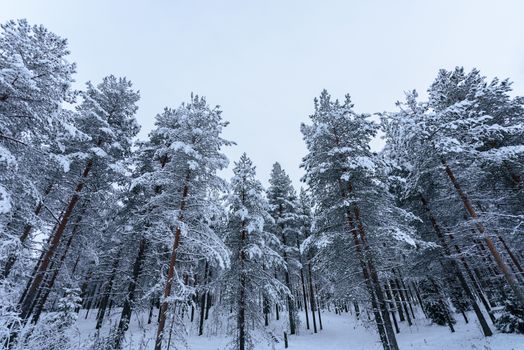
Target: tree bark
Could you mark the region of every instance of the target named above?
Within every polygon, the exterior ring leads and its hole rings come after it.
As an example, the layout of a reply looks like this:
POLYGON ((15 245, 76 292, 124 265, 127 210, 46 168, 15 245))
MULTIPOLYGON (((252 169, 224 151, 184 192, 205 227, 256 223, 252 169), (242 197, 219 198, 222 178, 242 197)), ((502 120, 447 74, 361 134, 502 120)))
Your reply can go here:
POLYGON ((315 313, 316 309, 315 298, 313 284, 313 277, 312 273, 311 262, 309 261, 307 265, 308 266, 309 282, 309 288, 310 292, 309 295, 311 307, 312 317, 313 323, 314 333, 317 333, 317 328, 316 317, 315 313))
MULTIPOLYGON (((16 254, 10 254, 2 272, 0 275, 0 279, 6 279, 9 274, 12 268, 16 262, 18 255, 16 254)), ((22 244, 26 241, 32 229, 32 224, 26 224, 22 233, 19 239, 22 244)), ((40 201, 35 209, 34 213, 35 217, 39 215, 43 207, 43 203, 44 202, 40 201)), ((43 197, 47 196, 51 191, 53 185, 49 185, 44 192, 43 197)))
POLYGON ((486 243, 487 247, 494 259, 498 267, 503 274, 508 284, 512 290, 521 307, 524 307, 524 293, 522 292, 513 275, 499 253, 492 240, 486 232, 484 226, 481 222, 469 199, 461 187, 448 164, 443 158, 441 161, 445 171, 462 201, 466 210, 475 222, 477 229, 481 234, 486 243))
POLYGON ((115 349, 120 349, 122 345, 122 341, 124 337, 124 335, 128 328, 132 313, 136 292, 136 288, 138 284, 138 280, 142 269, 143 263, 145 257, 145 253, 147 246, 147 242, 146 238, 142 237, 139 244, 139 248, 138 253, 133 265, 132 279, 128 286, 127 295, 124 302, 117 331, 115 338, 115 349))
MULTIPOLYGON (((420 195, 422 205, 429 218, 434 231, 442 246, 445 254, 449 258, 455 273, 474 311, 483 331, 485 337, 493 335, 493 334, 483 315, 471 290, 456 260, 451 257, 451 253, 443 232, 442 231, 429 207, 428 203, 424 196, 420 195)), ((492 312, 487 305, 483 305, 487 308, 488 313, 492 312)))
POLYGON ((380 311, 384 322, 384 326, 387 336, 389 345, 391 350, 399 350, 395 335, 388 312, 387 306, 384 295, 373 260, 372 254, 360 216, 360 209, 355 204, 354 208, 354 212, 358 230, 360 234, 360 238, 363 244, 364 255, 368 263, 368 266, 372 283, 373 283, 380 311))
MULTIPOLYGON (((162 341, 164 326, 165 328, 166 315, 168 307, 168 302, 167 298, 170 296, 171 292, 174 275, 174 270, 176 262, 178 246, 180 242, 181 230, 179 224, 175 231, 175 238, 173 243, 170 261, 168 269, 166 284, 164 288, 163 299, 160 309, 160 313, 155 346, 155 350, 161 350, 162 346, 162 341)), ((186 177, 182 195, 180 210, 179 221, 183 221, 183 212, 184 212, 189 189, 189 178, 190 174, 188 170, 186 177)))
POLYGON ((78 183, 65 211, 63 216, 59 223, 47 250, 44 255, 40 263, 34 278, 24 300, 20 306, 20 315, 21 319, 26 320, 29 316, 29 311, 37 293, 42 283, 44 275, 46 272, 58 246, 71 216, 80 198, 80 194, 85 184, 85 179, 88 175, 93 165, 93 161, 91 158, 87 163, 82 174, 82 180, 78 183))
POLYGON ((115 277, 120 260, 120 252, 113 262, 112 267, 111 274, 108 282, 103 291, 103 295, 97 315, 97 321, 95 329, 100 329, 102 326, 106 311, 110 298, 113 285, 114 277, 115 277))

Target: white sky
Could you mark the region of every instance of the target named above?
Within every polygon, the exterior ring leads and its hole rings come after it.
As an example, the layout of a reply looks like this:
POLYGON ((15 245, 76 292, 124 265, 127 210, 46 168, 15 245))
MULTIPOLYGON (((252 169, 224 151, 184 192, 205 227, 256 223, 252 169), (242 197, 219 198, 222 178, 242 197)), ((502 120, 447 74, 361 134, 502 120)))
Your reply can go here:
POLYGON ((324 87, 336 98, 350 92, 358 112, 377 112, 394 109, 394 102, 403 98, 403 91, 414 89, 424 92, 441 68, 451 69, 457 65, 479 68, 484 75, 512 79, 516 94, 524 95, 524 1, 363 1, 272 1, 120 1, 100 0, 78 1, 0 0, 0 21, 26 17, 31 23, 41 24, 69 40, 72 60, 79 64, 76 80, 80 83, 90 80, 97 83, 105 74, 126 75, 141 92, 140 108, 137 117, 142 127, 141 137, 145 137, 153 126, 154 116, 166 106, 175 107, 189 98, 191 92, 206 96, 211 105, 221 104, 224 118, 231 122, 224 135, 239 144, 226 152, 234 162, 245 150, 257 166, 258 174, 266 185, 272 163, 279 161, 298 187, 302 171, 298 167, 306 151, 299 129, 300 123, 306 121, 313 108, 313 99, 324 87))

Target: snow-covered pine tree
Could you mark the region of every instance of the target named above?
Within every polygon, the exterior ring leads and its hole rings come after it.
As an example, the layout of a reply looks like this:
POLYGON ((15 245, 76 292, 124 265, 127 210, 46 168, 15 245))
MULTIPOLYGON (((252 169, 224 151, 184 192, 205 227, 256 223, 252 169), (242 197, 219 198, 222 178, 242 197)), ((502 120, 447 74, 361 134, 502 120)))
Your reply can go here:
POLYGON ((34 274, 20 303, 20 315, 25 321, 29 316, 37 296, 65 232, 69 221, 73 215, 91 173, 95 173, 94 179, 108 183, 115 180, 113 173, 119 175, 124 169, 120 166, 122 159, 130 154, 132 139, 137 133, 139 129, 134 117, 137 108, 136 103, 139 98, 138 93, 132 89, 131 83, 124 78, 117 78, 113 76, 107 76, 97 87, 88 82, 86 91, 82 93, 83 101, 78 107, 78 113, 75 120, 75 127, 89 138, 89 142, 74 144, 78 148, 71 150, 70 159, 77 162, 71 166, 80 172, 80 176, 75 179, 74 191, 67 201, 67 205, 59 221, 50 236, 49 242, 41 258, 38 262, 34 274))
POLYGON ((56 167, 54 155, 62 134, 69 134, 70 138, 75 131, 65 113, 61 112, 62 103, 72 101, 74 94, 71 88, 75 66, 66 60, 69 53, 66 40, 50 32, 42 26, 32 26, 26 20, 8 21, 2 25, 0 36, 0 225, 2 243, 0 247, 0 278, 7 278, 19 256, 27 257, 26 241, 33 225, 40 225, 37 218, 43 209, 42 201, 53 188, 49 182, 56 167))
POLYGON ((304 179, 310 188, 318 208, 315 221, 315 235, 310 237, 308 244, 317 245, 320 254, 324 253, 326 261, 334 261, 331 272, 340 271, 342 277, 349 267, 345 264, 335 264, 352 250, 357 252, 357 263, 351 265, 361 267, 375 315, 375 320, 384 349, 398 349, 385 298, 377 268, 382 251, 386 252, 415 245, 409 221, 413 219, 412 215, 397 207, 394 198, 388 190, 383 167, 379 158, 370 151, 369 142, 376 134, 378 126, 370 121, 367 115, 355 113, 348 94, 343 102, 331 100, 331 96, 324 90, 319 99, 315 101, 315 112, 310 116, 311 124, 307 125, 303 124, 301 128, 308 151, 302 164, 306 172, 304 179))
MULTIPOLYGON (((281 244, 279 239, 274 233, 266 231, 274 222, 269 213, 269 205, 263 195, 263 187, 255 177, 255 168, 247 155, 243 154, 233 168, 234 176, 231 181, 231 189, 227 199, 227 204, 229 208, 229 218, 225 241, 231 252, 231 265, 221 278, 223 289, 223 308, 225 314, 231 308, 234 319, 233 339, 230 344, 232 349, 241 350, 254 349, 257 332, 264 334, 265 330, 262 319, 264 312, 261 297, 271 303, 280 303, 283 297, 290 294, 288 288, 273 274, 275 269, 285 268, 285 262, 278 250, 281 244)), ((267 341, 273 341, 271 336, 267 341)))
MULTIPOLYGON (((466 74, 461 67, 451 71, 441 70, 437 78, 428 91, 429 102, 418 102, 416 93, 408 94, 408 102, 402 105, 394 128, 404 135, 396 138, 398 147, 396 151, 410 167, 409 187, 422 192, 425 196, 440 194, 442 198, 452 198, 451 193, 445 197, 444 192, 453 191, 457 202, 453 203, 447 199, 441 213, 452 219, 446 225, 460 225, 464 222, 463 209, 471 219, 469 229, 465 226, 456 230, 459 244, 451 248, 461 250, 460 244, 479 249, 479 255, 474 264, 480 269, 491 269, 490 264, 495 265, 503 274, 506 283, 511 289, 518 303, 522 304, 524 296, 511 269, 519 270, 520 263, 511 246, 511 241, 515 241, 513 237, 505 237, 500 228, 507 232, 518 230, 519 211, 514 204, 522 194, 518 179, 520 170, 519 161, 522 157, 522 122, 523 99, 519 97, 510 98, 511 85, 507 80, 503 81, 496 79, 489 83, 476 69, 466 74), (507 189, 503 197, 492 191, 495 183, 507 189), (439 191, 427 192, 427 184, 439 183, 439 191)), ((481 282, 489 275, 499 275, 495 270, 485 274, 477 274, 471 281, 476 290, 481 289, 474 281, 477 277, 481 282)), ((495 278, 489 282, 494 293, 504 293, 495 278)), ((465 271, 473 276, 472 270, 464 265, 465 271)), ((433 203, 439 198, 430 198, 433 203)))
POLYGON ((287 301, 286 305, 288 313, 289 330, 291 335, 296 334, 298 326, 298 318, 296 306, 297 301, 293 297, 296 283, 293 280, 301 266, 298 260, 298 240, 300 234, 298 224, 297 202, 296 193, 289 177, 281 167, 279 163, 274 163, 269 181, 270 185, 267 190, 267 197, 270 209, 269 212, 275 223, 271 226, 271 230, 281 241, 281 255, 285 262, 285 268, 282 272, 284 276, 284 281, 290 293, 287 297, 287 301))
POLYGON ((67 350, 72 348, 70 330, 74 326, 78 316, 76 309, 79 305, 81 301, 78 289, 65 288, 63 292, 64 296, 58 301, 58 311, 46 314, 39 324, 33 328, 27 328, 23 331, 28 333, 20 335, 21 341, 12 349, 16 350, 31 349, 54 350, 67 350))
POLYGON ((162 273, 167 266, 167 276, 162 278, 163 289, 155 349, 162 349, 166 321, 169 307, 176 300, 187 300, 192 297, 193 291, 185 285, 182 277, 183 266, 179 266, 178 260, 196 262, 198 257, 208 260, 210 264, 223 268, 228 262, 228 251, 211 226, 213 215, 221 210, 211 193, 225 190, 225 182, 215 173, 227 166, 228 160, 221 151, 223 147, 232 144, 221 137, 222 130, 228 123, 223 121, 219 107, 211 108, 203 97, 192 96, 190 103, 184 103, 176 109, 167 109, 157 116, 156 127, 150 135, 150 143, 154 150, 154 169, 149 173, 144 174, 138 181, 154 188, 160 186, 161 190, 149 198, 146 210, 148 219, 151 223, 150 234, 169 258, 167 265, 162 261, 162 273), (175 265, 181 269, 175 271, 175 265), (186 254, 191 257, 184 259, 186 254))
MULTIPOLYGON (((400 112, 384 114, 382 120, 382 127, 385 133, 386 145, 383 154, 390 164, 391 176, 398 200, 405 208, 414 212, 424 221, 416 225, 420 238, 428 242, 434 242, 437 246, 431 245, 425 250, 420 251, 410 257, 410 263, 417 273, 416 277, 425 280, 432 278, 437 274, 441 274, 446 282, 446 291, 448 296, 459 293, 456 289, 460 287, 465 295, 466 300, 472 307, 481 326, 485 336, 491 336, 492 332, 477 302, 477 297, 484 301, 484 293, 475 289, 468 280, 471 274, 464 257, 459 260, 454 253, 461 253, 458 241, 450 242, 448 236, 447 227, 452 228, 457 225, 461 225, 463 221, 463 216, 457 217, 457 213, 461 213, 462 206, 458 203, 449 203, 448 199, 454 195, 447 186, 448 182, 441 170, 441 164, 439 159, 433 156, 433 150, 417 140, 412 134, 422 114, 427 113, 427 104, 417 102, 418 94, 414 91, 406 94, 406 103, 398 103, 400 112), (437 208, 434 203, 443 203, 437 208)), ((493 320, 491 309, 488 303, 482 302, 493 320)), ((469 279, 474 282, 473 278, 469 279)))

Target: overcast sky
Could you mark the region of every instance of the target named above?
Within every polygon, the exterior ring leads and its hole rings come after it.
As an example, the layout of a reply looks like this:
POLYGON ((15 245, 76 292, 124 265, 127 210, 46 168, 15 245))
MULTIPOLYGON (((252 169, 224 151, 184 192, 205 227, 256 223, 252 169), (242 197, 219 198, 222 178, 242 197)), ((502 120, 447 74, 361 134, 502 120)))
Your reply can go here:
POLYGON ((302 171, 298 168, 305 149, 299 129, 300 123, 306 121, 313 108, 313 99, 324 87, 336 98, 350 92, 358 112, 393 110, 395 101, 402 99, 404 91, 416 89, 423 93, 441 68, 451 69, 455 66, 478 67, 485 76, 510 77, 517 94, 524 95, 524 1, 342 1, 151 1, 125 1, 95 0, 83 1, 1 0, 0 21, 25 17, 32 23, 41 24, 69 40, 72 60, 78 64, 76 79, 79 84, 89 80, 96 82, 108 74, 127 76, 142 93, 137 117, 142 127, 141 138, 153 128, 154 116, 166 106, 174 107, 187 100, 192 92, 205 96, 211 105, 221 104, 224 118, 231 122, 224 135, 239 144, 226 151, 233 162, 245 151, 257 165, 258 175, 266 185, 272 163, 279 161, 298 187, 302 171))

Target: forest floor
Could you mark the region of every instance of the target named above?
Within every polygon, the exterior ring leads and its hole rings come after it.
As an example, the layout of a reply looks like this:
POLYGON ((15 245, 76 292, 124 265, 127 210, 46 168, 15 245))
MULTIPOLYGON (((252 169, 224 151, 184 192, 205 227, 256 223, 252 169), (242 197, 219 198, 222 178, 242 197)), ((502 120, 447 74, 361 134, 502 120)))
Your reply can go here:
MULTIPOLYGON (((456 315, 455 333, 451 333, 447 327, 432 325, 427 319, 420 317, 415 320, 413 326, 408 327, 405 321, 400 324, 401 332, 397 336, 400 350, 524 350, 524 335, 506 334, 497 333, 493 336, 488 338, 483 337, 479 326, 471 313, 469 323, 465 324, 464 319, 456 315)), ((373 325, 368 322, 357 321, 354 317, 348 313, 337 314, 325 311, 322 315, 323 330, 316 334, 311 330, 307 330, 303 319, 300 325, 299 334, 289 337, 289 350, 378 350, 383 349, 373 325)), ((222 322, 209 318, 205 330, 208 335, 197 336, 197 322, 191 323, 186 318, 188 333, 184 336, 188 339, 187 347, 192 350, 224 350, 231 340, 227 337, 216 334, 221 327, 228 327, 222 322)), ((133 317, 126 338, 126 349, 141 350, 152 349, 156 327, 155 323, 147 325, 147 313, 133 317)), ((85 310, 82 310, 72 337, 75 348, 82 349, 88 341, 96 336, 95 325, 96 310, 92 310, 85 320, 85 310)), ((260 339, 255 342, 257 350, 276 349, 284 349, 281 333, 282 325, 274 321, 270 327, 280 341, 268 343, 260 339)), ((119 315, 118 310, 113 310, 110 319, 103 328, 99 336, 102 337, 108 333, 110 328, 116 324, 119 315)), ((186 348, 178 338, 175 325, 172 333, 171 350, 186 348)), ((194 320, 198 320, 197 314, 194 320)))

